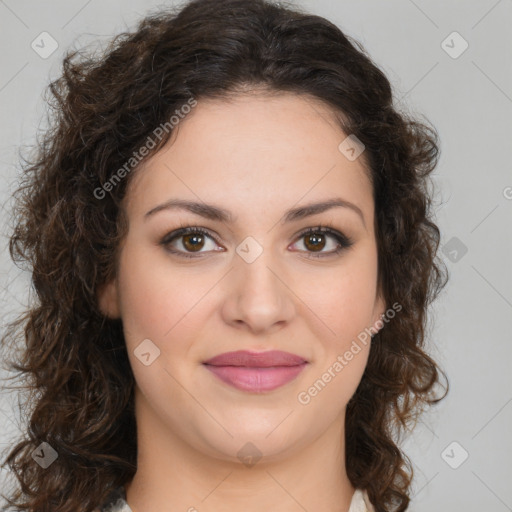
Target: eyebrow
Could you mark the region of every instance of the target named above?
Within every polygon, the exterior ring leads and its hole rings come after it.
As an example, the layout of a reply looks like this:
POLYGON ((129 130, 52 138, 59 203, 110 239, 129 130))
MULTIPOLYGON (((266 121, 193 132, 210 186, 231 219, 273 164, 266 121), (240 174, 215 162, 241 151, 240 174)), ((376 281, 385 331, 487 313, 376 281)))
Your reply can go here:
MULTIPOLYGON (((214 205, 179 199, 171 199, 149 210, 144 216, 145 220, 160 211, 172 209, 182 209, 211 220, 232 223, 234 219, 230 211, 214 205)), ((349 201, 339 198, 333 198, 321 202, 309 204, 291 209, 285 212, 284 217, 284 222, 293 222, 314 215, 319 214, 336 207, 341 207, 350 209, 359 215, 366 229, 366 224, 363 213, 359 207, 349 201)))

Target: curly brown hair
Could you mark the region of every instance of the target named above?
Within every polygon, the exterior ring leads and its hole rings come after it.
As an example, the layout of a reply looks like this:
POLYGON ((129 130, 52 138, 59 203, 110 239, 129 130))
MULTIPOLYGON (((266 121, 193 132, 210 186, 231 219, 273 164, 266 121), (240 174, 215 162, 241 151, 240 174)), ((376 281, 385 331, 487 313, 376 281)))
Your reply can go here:
MULTIPOLYGON (((407 510, 413 471, 409 460, 393 437, 416 422, 424 407, 443 399, 449 388, 445 374, 425 350, 427 307, 435 299, 448 280, 446 268, 436 254, 441 236, 432 216, 431 172, 437 164, 439 145, 437 133, 427 120, 419 121, 396 106, 389 81, 361 46, 324 18, 285 5, 259 0, 195 0, 177 8, 149 13, 133 31, 118 34, 98 57, 69 50, 64 58, 62 75, 49 84, 50 127, 36 145, 33 157, 25 160, 14 210, 15 223, 9 246, 12 261, 28 263, 37 300, 10 325, 1 342, 14 350, 21 337, 25 341, 19 357, 9 362, 23 380, 21 389, 28 391, 23 413, 28 417, 26 435, 10 452, 5 460, 18 481, 3 510, 42 512, 89 512, 100 504, 111 488, 127 483, 135 475, 137 453, 133 374, 129 363, 120 319, 107 318, 99 309, 97 298, 99 287, 115 278, 120 244, 128 229, 120 205, 133 172, 113 187, 103 187, 154 131, 191 97, 224 99, 255 86, 318 98, 340 115, 340 129, 355 136, 366 145, 364 156, 373 187, 380 288, 387 304, 401 303, 402 312, 374 336, 365 373, 346 410, 346 468, 353 487, 365 489, 377 512, 407 510), (44 441, 58 452, 58 459, 45 470, 35 463, 31 454, 44 441), (435 390, 442 374, 446 380, 445 393, 437 397, 435 390), (108 190, 100 200, 93 191, 108 190)), ((172 135, 169 129, 144 158, 155 154, 172 135)))

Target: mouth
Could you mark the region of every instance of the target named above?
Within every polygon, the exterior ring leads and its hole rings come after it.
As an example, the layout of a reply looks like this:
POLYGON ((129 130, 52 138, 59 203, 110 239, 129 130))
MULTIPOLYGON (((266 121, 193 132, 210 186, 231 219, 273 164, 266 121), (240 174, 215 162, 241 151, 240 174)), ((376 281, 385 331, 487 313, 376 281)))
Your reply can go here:
POLYGON ((298 355, 280 351, 253 352, 243 351, 238 351, 221 354, 203 362, 204 367, 225 383, 242 391, 259 393, 274 390, 286 384, 297 377, 308 364, 308 361, 298 355))

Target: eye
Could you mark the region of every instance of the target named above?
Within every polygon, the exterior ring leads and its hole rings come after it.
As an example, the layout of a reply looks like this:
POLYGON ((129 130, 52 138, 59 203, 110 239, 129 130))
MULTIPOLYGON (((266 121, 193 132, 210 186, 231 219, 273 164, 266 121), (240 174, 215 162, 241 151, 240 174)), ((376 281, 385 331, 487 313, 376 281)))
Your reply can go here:
POLYGON ((334 256, 353 245, 354 241, 342 233, 336 230, 327 227, 319 226, 314 228, 310 228, 304 231, 299 235, 299 239, 304 239, 303 244, 306 248, 306 252, 313 251, 312 253, 309 253, 307 257, 317 258, 334 256), (329 237, 335 241, 333 250, 323 252, 322 249, 324 249, 326 245, 326 238, 330 238, 329 237))
MULTIPOLYGON (((180 257, 190 258, 201 257, 202 253, 213 251, 220 251, 225 249, 215 248, 215 243, 209 250, 201 251, 205 246, 207 238, 219 245, 215 237, 206 230, 199 227, 183 227, 166 235, 160 242, 170 253, 175 254, 180 257), (175 243, 177 240, 179 243, 177 249, 175 243)), ((304 239, 303 244, 306 250, 300 252, 308 252, 308 257, 316 258, 334 256, 353 245, 354 241, 342 233, 334 229, 322 226, 318 226, 314 228, 308 228, 299 235, 299 239, 304 239), (326 241, 330 237, 333 241, 334 248, 329 251, 323 251, 326 245, 326 241)))
MULTIPOLYGON (((198 227, 183 227, 165 236, 160 243, 162 245, 170 252, 179 256, 189 258, 200 257, 201 252, 209 252, 207 251, 201 251, 205 244, 205 239, 209 238, 210 240, 217 241, 209 232, 202 228, 198 227), (171 243, 176 239, 178 240, 182 238, 180 244, 184 250, 176 250, 171 243), (197 256, 193 253, 199 253, 197 256), (191 251, 191 253, 187 253, 187 251, 191 251)), ((209 250, 219 251, 214 248, 209 250)))

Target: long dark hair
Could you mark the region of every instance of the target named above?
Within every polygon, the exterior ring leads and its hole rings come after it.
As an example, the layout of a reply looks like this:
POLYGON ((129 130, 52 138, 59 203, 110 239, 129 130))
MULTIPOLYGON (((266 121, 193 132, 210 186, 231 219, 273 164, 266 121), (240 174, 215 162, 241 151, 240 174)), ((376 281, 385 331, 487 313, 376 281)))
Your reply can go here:
POLYGON ((225 98, 256 86, 320 99, 340 116, 340 128, 365 144, 364 156, 373 187, 380 286, 387 305, 399 303, 403 310, 373 338, 366 370, 346 412, 346 468, 352 485, 366 490, 377 512, 407 510, 413 470, 409 460, 396 444, 394 434, 412 424, 426 405, 442 400, 434 391, 444 373, 424 349, 427 307, 447 283, 447 271, 437 255, 440 233, 433 219, 429 175, 437 164, 439 143, 435 128, 402 112, 395 106, 389 81, 360 46, 329 21, 285 5, 259 0, 195 0, 177 8, 148 14, 133 31, 117 35, 99 56, 71 50, 64 58, 62 76, 49 84, 50 126, 25 162, 14 210, 15 224, 8 249, 14 262, 28 262, 35 296, 30 307, 12 323, 2 339, 4 347, 14 347, 22 337, 25 343, 11 366, 20 376, 27 394, 24 412, 28 417, 26 437, 13 447, 5 461, 19 482, 7 500, 14 510, 36 512, 89 512, 99 505, 111 488, 130 482, 136 470, 137 450, 133 398, 134 380, 126 352, 121 321, 104 317, 97 306, 97 290, 115 276, 119 246, 128 229, 120 204, 133 172, 125 164, 151 136, 154 144, 146 157, 156 153, 169 138, 173 129, 165 130, 156 138, 154 129, 164 124, 192 98, 225 98), (45 442, 59 455, 46 469, 37 464, 31 454, 45 442), (114 186, 105 186, 123 166, 127 171, 114 186))

